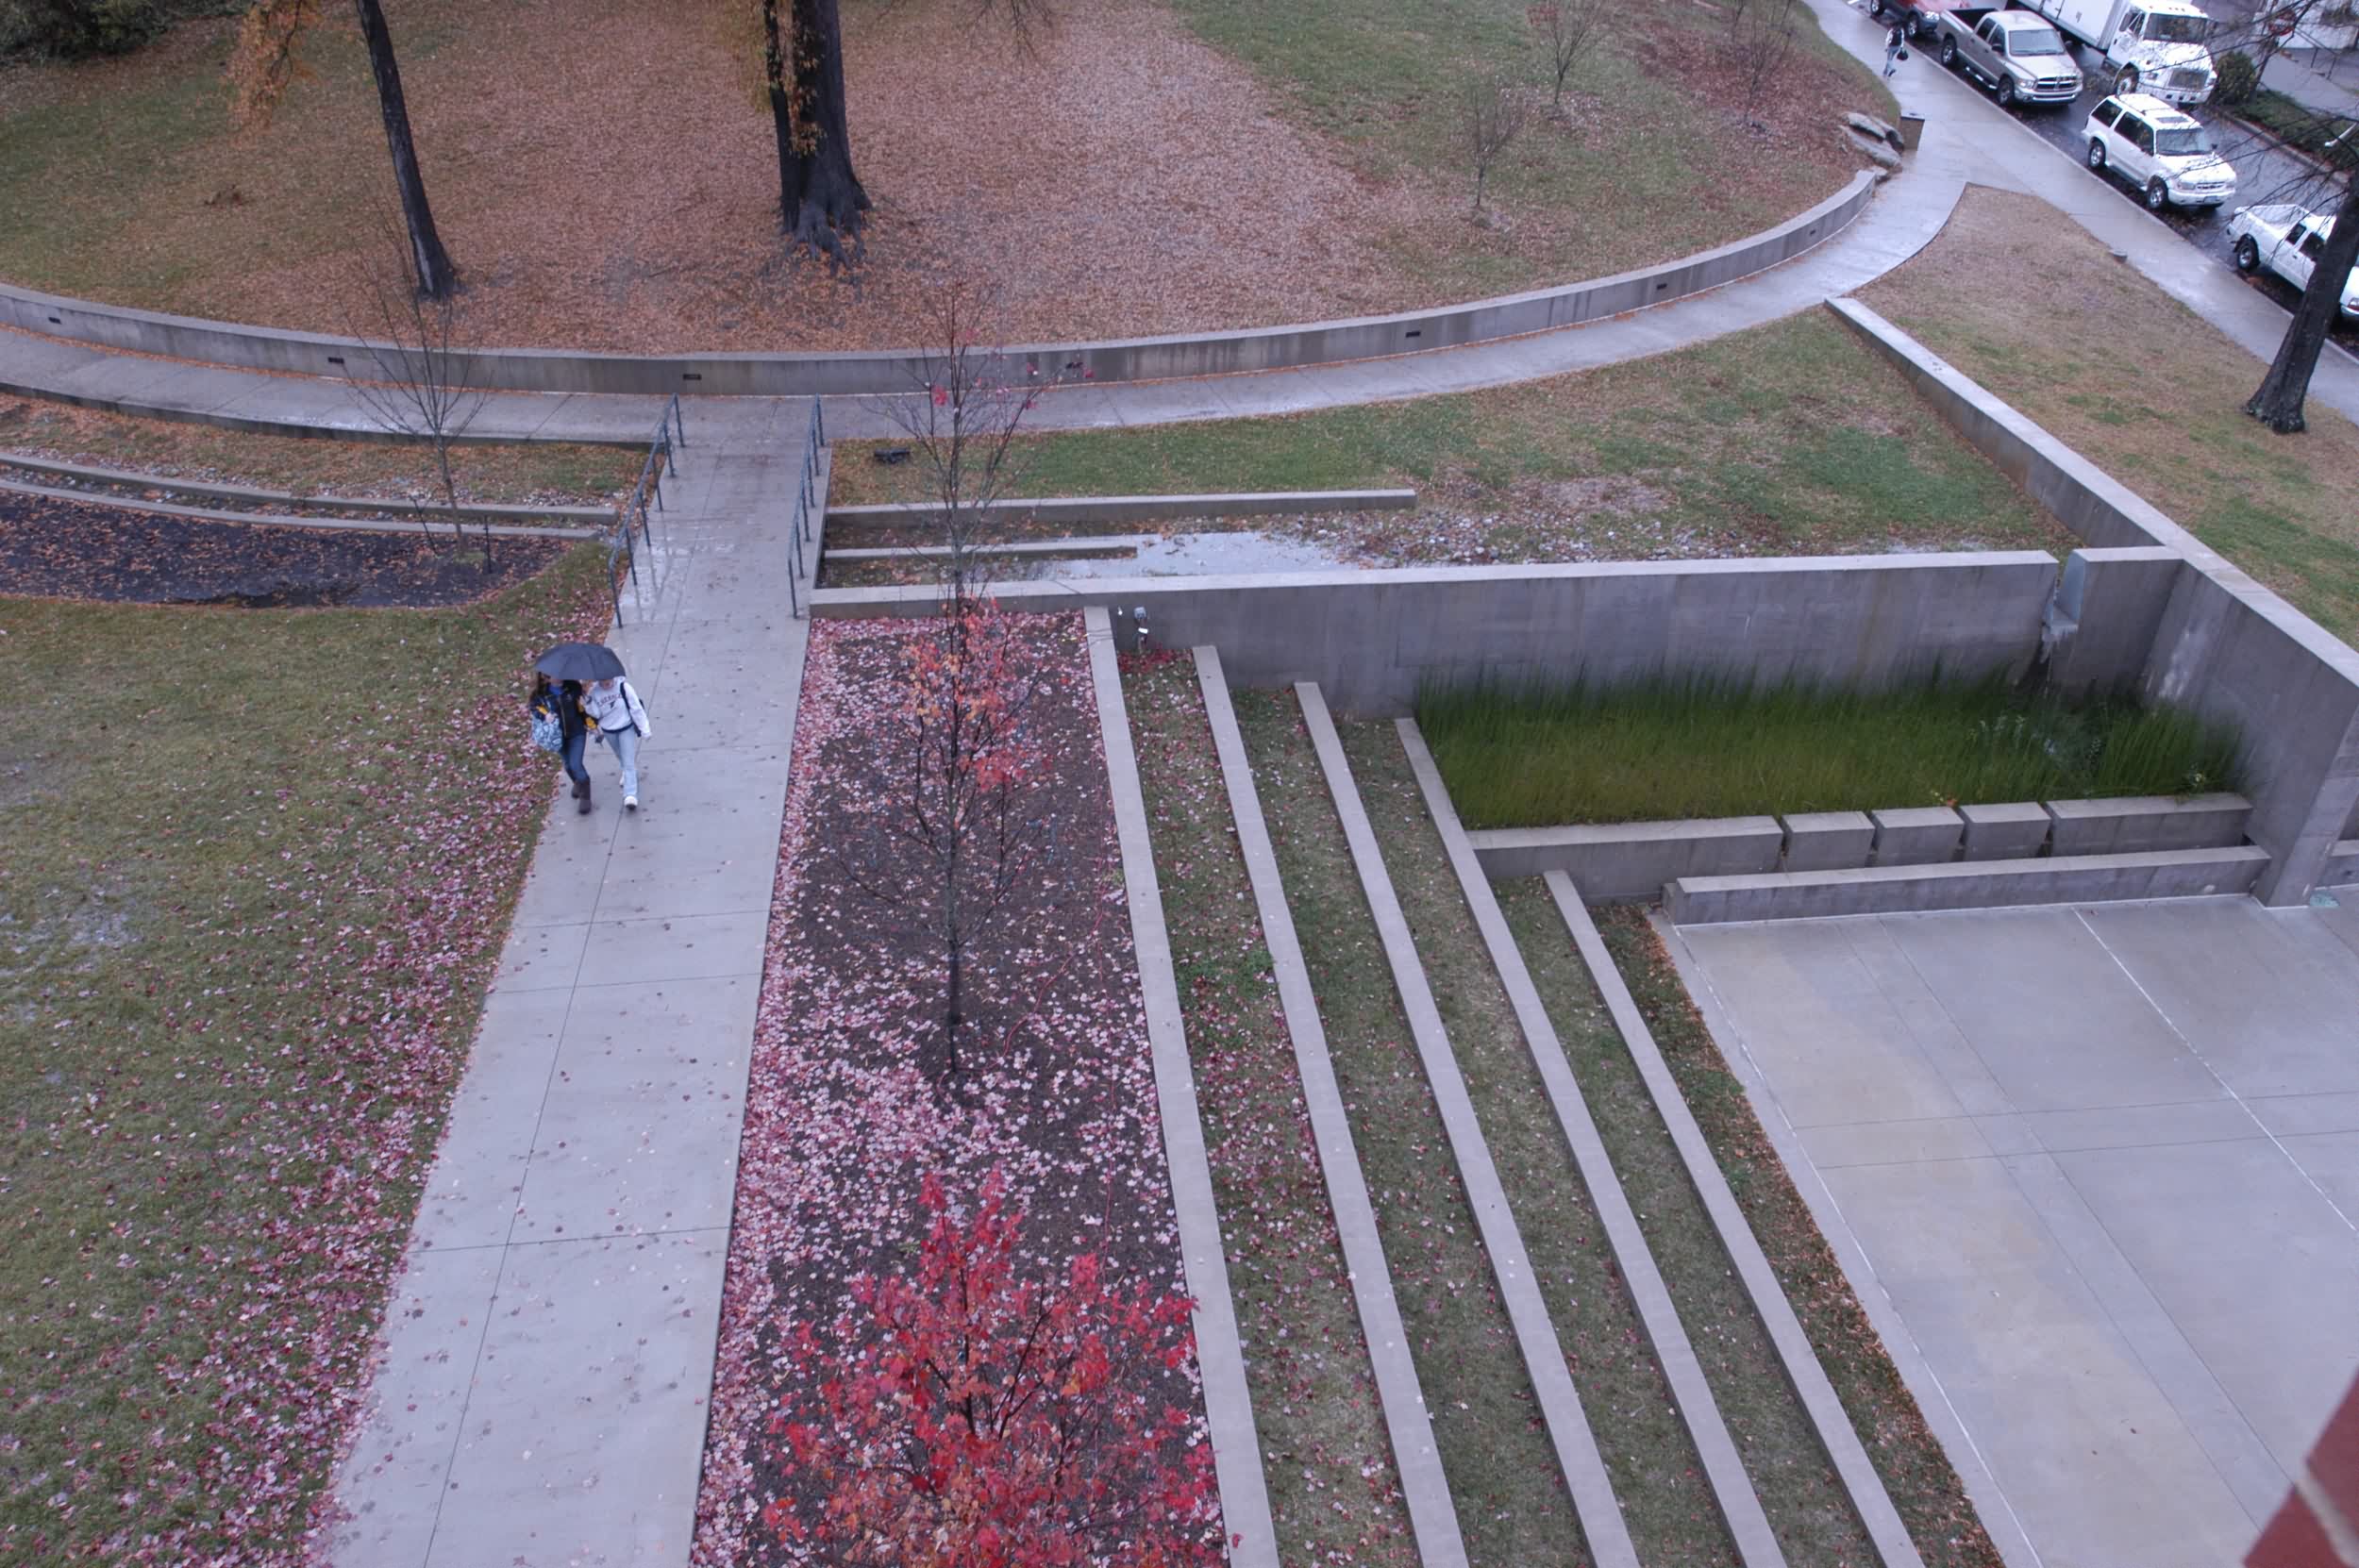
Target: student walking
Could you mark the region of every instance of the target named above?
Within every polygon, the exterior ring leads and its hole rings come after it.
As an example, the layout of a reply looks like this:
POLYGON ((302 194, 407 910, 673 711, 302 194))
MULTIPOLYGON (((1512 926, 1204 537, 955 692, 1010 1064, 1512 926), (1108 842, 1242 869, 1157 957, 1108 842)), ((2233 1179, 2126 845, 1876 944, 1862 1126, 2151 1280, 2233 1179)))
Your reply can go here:
POLYGON ((578 804, 578 814, 591 812, 591 783, 584 758, 588 730, 582 706, 583 687, 576 680, 553 681, 546 674, 536 674, 535 685, 527 705, 536 721, 556 723, 560 743, 557 754, 573 784, 573 794, 578 804))
POLYGON ((1882 75, 1888 79, 1894 75, 1898 61, 1907 58, 1907 33, 1904 25, 1897 23, 1889 28, 1885 42, 1885 53, 1882 75))
POLYGON ((619 676, 593 681, 582 697, 582 709, 600 741, 613 751, 620 770, 625 809, 635 810, 638 807, 637 753, 641 740, 651 734, 645 708, 627 677, 619 676))

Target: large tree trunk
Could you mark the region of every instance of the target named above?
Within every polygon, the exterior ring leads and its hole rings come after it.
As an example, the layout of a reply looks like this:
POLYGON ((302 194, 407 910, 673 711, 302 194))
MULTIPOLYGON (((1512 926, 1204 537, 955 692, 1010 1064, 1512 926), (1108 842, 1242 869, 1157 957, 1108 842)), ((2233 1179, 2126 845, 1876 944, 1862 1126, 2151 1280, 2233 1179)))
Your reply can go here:
POLYGON ((848 137, 838 0, 791 0, 791 21, 782 29, 777 10, 781 0, 764 0, 765 65, 779 155, 782 229, 796 242, 826 256, 833 267, 857 261, 862 217, 871 203, 853 170, 848 137))
POLYGON ((409 241, 410 252, 417 287, 426 297, 440 300, 447 297, 456 285, 456 272, 435 228, 416 155, 393 47, 378 0, 354 0, 377 91, 409 241))
POLYGON ((2354 175, 2346 189, 2332 231, 2267 376, 2244 409, 2279 433, 2295 433, 2305 429, 2303 406, 2308 386, 2355 262, 2359 262, 2359 175, 2354 175))

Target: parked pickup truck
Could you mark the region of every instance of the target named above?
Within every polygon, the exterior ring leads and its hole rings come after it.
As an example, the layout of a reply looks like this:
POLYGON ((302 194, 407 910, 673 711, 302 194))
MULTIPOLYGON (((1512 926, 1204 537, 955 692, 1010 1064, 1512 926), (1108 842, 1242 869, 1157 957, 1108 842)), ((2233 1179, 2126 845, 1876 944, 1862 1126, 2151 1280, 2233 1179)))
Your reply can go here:
POLYGON ((2213 25, 2204 12, 2187 0, 2024 0, 2029 8, 2055 23, 2062 31, 2102 54, 2117 92, 2144 92, 2177 105, 2200 104, 2209 99, 2217 79, 2215 63, 2207 46, 2213 25))
POLYGON ((2056 27, 2028 10, 2009 10, 1944 12, 1936 21, 1939 58, 1946 67, 1963 71, 1992 88, 2001 108, 2022 103, 2065 104, 2080 97, 2083 80, 2056 27))
MULTIPOLYGON (((2334 216, 2293 204, 2263 204, 2236 209, 2228 225, 2236 264, 2240 271, 2250 275, 2265 267, 2300 290, 2306 290, 2334 226, 2334 216)), ((2359 320, 2359 267, 2345 281, 2338 308, 2346 319, 2359 320)))

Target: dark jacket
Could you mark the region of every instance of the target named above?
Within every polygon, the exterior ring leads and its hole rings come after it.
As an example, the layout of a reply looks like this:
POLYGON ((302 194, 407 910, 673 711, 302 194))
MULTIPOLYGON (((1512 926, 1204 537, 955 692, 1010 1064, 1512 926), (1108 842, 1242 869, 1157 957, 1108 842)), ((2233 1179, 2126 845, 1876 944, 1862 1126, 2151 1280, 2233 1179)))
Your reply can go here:
POLYGON ((582 688, 578 682, 569 680, 544 688, 536 689, 528 700, 528 708, 536 714, 554 709, 560 726, 560 735, 563 742, 571 742, 585 732, 585 723, 580 705, 582 688))

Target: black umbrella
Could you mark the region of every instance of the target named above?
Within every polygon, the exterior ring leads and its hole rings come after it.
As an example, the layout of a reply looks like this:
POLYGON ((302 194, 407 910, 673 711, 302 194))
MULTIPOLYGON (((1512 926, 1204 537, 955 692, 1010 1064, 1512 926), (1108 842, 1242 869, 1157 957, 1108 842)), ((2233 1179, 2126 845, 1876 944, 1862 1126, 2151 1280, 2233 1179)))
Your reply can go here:
POLYGON ((589 681, 622 676, 625 673, 624 665, 612 650, 603 644, 573 642, 559 644, 546 651, 536 661, 534 668, 553 679, 589 681))

